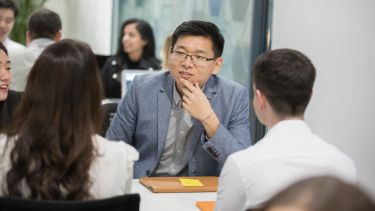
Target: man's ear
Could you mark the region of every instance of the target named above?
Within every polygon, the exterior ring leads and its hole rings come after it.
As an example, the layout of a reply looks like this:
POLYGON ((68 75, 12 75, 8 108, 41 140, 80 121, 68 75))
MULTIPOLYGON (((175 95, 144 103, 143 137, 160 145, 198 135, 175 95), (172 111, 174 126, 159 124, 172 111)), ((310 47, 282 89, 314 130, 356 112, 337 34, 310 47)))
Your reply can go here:
POLYGON ((263 109, 265 108, 267 104, 267 100, 265 96, 260 90, 256 89, 254 95, 255 93, 255 97, 256 97, 260 108, 263 109))
POLYGON ((56 42, 60 41, 62 37, 62 34, 61 29, 60 31, 56 33, 53 40, 56 42))
POLYGON ((223 62, 223 58, 221 57, 220 57, 215 60, 214 69, 212 73, 213 74, 217 75, 220 71, 221 70, 221 66, 223 62))
POLYGON ((32 40, 31 41, 31 36, 29 31, 27 31, 26 34, 26 44, 28 45, 32 40))

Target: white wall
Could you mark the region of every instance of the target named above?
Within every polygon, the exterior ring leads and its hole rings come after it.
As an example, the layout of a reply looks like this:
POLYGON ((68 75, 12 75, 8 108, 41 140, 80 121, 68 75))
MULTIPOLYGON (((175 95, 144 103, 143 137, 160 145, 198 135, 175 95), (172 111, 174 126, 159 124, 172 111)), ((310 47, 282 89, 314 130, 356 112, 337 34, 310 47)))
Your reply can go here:
POLYGON ((96 54, 110 55, 111 46, 111 39, 112 17, 112 0, 48 0, 44 6, 58 13, 62 19, 63 27, 62 31, 63 33, 63 38, 71 38, 83 41, 90 45, 96 54))
POLYGON ((375 68, 375 11, 375 1, 369 0, 274 0, 272 45, 273 49, 286 47, 300 50, 312 60, 317 70, 317 77, 314 89, 313 97, 306 114, 306 120, 315 132, 327 141, 335 145, 354 159, 359 173, 360 184, 375 197, 375 68))

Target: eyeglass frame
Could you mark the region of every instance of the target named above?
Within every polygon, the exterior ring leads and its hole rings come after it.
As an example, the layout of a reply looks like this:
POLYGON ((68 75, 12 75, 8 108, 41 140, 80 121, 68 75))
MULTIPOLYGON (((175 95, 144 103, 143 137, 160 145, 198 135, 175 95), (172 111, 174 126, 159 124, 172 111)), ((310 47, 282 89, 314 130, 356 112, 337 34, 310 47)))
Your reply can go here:
POLYGON ((171 49, 170 51, 171 55, 174 53, 179 53, 184 55, 184 59, 178 62, 182 62, 186 61, 186 60, 189 56, 193 64, 198 65, 196 64, 197 60, 193 59, 194 55, 196 57, 202 57, 202 59, 205 59, 205 62, 212 61, 218 58, 216 57, 208 58, 204 56, 201 56, 192 54, 188 54, 184 52, 177 50, 175 50, 171 49))

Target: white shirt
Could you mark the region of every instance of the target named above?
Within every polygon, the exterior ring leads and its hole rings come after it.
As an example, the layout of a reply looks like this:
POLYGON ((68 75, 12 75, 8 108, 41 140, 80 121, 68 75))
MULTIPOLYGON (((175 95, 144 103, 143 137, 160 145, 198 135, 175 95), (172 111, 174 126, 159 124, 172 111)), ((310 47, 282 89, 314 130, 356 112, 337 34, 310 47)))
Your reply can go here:
POLYGON ((17 91, 24 91, 26 84, 28 75, 32 67, 36 60, 45 48, 54 43, 54 41, 50 39, 44 38, 39 38, 31 41, 27 47, 23 49, 16 52, 10 56, 11 66, 11 70, 13 78, 11 85, 11 89, 17 91))
MULTIPOLYGON (((90 192, 94 198, 104 198, 131 193, 131 184, 133 176, 133 163, 138 159, 139 155, 137 151, 131 146, 122 141, 110 141, 98 135, 93 136, 94 145, 97 149, 98 155, 92 163, 89 172, 90 177, 93 183, 90 192)), ((1 187, 6 187, 6 174, 10 168, 10 154, 12 147, 13 149, 14 142, 9 142, 9 146, 4 150, 6 143, 6 135, 0 135, 0 181, 1 187)), ((3 196, 3 191, 0 187, 0 196, 3 196)))
POLYGON ((332 175, 353 183, 357 183, 357 172, 353 161, 335 147, 325 142, 320 138, 311 132, 309 128, 305 122, 300 120, 288 120, 279 122, 270 129, 263 139, 253 146, 241 151, 235 153, 228 157, 219 178, 219 183, 216 206, 216 211, 242 211, 250 208, 254 208, 269 199, 278 192, 293 183, 308 177, 320 175, 332 175))
POLYGON ((6 48, 8 52, 9 58, 20 51, 21 51, 25 49, 25 46, 21 44, 11 40, 8 38, 6 38, 3 43, 3 44, 6 48))

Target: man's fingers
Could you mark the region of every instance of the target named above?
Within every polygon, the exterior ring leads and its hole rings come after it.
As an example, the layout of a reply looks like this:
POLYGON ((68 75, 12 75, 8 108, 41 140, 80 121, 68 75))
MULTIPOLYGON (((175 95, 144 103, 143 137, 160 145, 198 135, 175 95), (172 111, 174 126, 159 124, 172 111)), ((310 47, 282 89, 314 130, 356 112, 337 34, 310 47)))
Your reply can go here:
POLYGON ((187 105, 191 103, 192 101, 189 99, 190 98, 184 95, 182 98, 184 104, 185 102, 187 105))
POLYGON ((180 79, 180 80, 185 87, 192 92, 194 91, 195 87, 188 81, 184 79, 180 79))
POLYGON ((191 98, 193 94, 192 93, 188 88, 183 88, 182 90, 183 94, 182 92, 183 96, 187 96, 187 97, 191 98))

